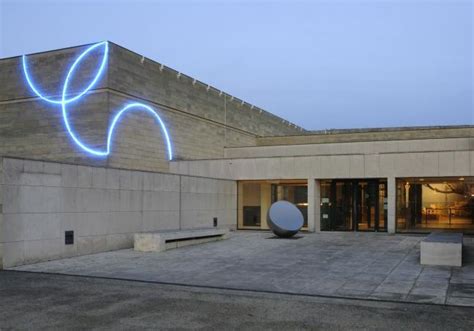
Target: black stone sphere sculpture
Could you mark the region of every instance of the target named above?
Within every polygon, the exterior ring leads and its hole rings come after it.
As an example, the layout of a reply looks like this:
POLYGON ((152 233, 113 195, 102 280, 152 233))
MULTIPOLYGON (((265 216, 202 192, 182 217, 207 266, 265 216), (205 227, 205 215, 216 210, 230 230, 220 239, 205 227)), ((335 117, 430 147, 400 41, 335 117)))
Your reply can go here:
POLYGON ((280 200, 272 204, 268 211, 267 217, 267 221, 268 225, 275 235, 284 238, 288 238, 296 234, 301 228, 303 226, 304 220, 303 214, 301 212, 295 205, 289 202, 284 200, 280 200))

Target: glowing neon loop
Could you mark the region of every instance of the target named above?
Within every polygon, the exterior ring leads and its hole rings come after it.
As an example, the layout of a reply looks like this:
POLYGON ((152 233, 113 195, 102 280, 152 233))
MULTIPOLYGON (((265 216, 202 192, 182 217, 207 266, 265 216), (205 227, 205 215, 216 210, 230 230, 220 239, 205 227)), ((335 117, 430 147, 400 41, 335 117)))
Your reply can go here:
POLYGON ((82 53, 78 57, 71 66, 66 76, 64 83, 60 100, 54 100, 43 95, 35 85, 29 73, 25 54, 22 58, 22 66, 25 77, 32 91, 40 98, 48 103, 61 105, 63 120, 67 130, 73 141, 83 150, 93 155, 100 156, 105 156, 109 155, 112 149, 112 140, 116 126, 120 118, 128 111, 144 111, 151 114, 159 123, 163 134, 165 138, 169 160, 173 160, 171 143, 167 129, 163 121, 154 109, 142 103, 131 103, 122 108, 113 118, 108 130, 107 136, 106 149, 104 150, 92 148, 83 143, 78 136, 73 130, 70 124, 66 105, 81 98, 84 95, 96 84, 104 69, 107 61, 108 53, 108 46, 107 42, 103 42, 92 45, 82 53), (67 98, 67 92, 70 78, 72 77, 75 69, 80 62, 93 50, 102 46, 104 49, 104 54, 100 66, 94 78, 83 91, 74 96, 67 98))
POLYGON ((107 61, 108 55, 108 46, 107 42, 102 42, 93 45, 84 51, 76 60, 68 73, 68 77, 78 63, 89 53, 100 46, 104 46, 104 55, 98 71, 96 75, 87 88, 77 95, 69 99, 65 99, 63 95, 61 100, 55 100, 47 98, 36 88, 30 76, 28 71, 28 67, 25 54, 22 56, 22 60, 23 70, 27 81, 29 85, 36 95, 45 101, 55 104, 69 103, 77 100, 90 90, 97 82, 103 71, 105 67, 107 61))

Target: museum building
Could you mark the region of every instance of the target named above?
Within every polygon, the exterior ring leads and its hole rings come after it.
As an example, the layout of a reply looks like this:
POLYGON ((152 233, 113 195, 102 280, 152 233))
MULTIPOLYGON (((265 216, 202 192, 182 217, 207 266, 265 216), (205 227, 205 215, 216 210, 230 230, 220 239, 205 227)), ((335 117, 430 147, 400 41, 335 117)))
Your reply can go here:
POLYGON ((285 199, 295 204, 304 214, 304 231, 364 231, 398 233, 423 233, 438 230, 474 233, 474 126, 471 119, 463 126, 421 127, 309 131, 240 99, 111 42, 93 44, 3 59, 0 65, 0 268, 48 260, 132 247, 134 233, 161 230, 202 228, 215 226, 243 230, 267 230, 266 216, 271 203, 285 199))

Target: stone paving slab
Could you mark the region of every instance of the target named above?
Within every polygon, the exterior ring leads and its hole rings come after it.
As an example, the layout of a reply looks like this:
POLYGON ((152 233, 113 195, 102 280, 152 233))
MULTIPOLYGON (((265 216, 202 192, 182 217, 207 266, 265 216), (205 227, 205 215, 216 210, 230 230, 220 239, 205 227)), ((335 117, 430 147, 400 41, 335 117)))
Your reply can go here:
POLYGON ((146 253, 124 250, 102 253, 17 267, 12 270, 104 277, 238 289, 369 299, 474 306, 474 243, 469 236, 465 238, 463 267, 420 266, 419 261, 419 247, 422 236, 392 235, 377 233, 338 233, 304 234, 299 240, 273 239, 269 232, 233 232, 229 240, 181 248, 171 251, 146 253))

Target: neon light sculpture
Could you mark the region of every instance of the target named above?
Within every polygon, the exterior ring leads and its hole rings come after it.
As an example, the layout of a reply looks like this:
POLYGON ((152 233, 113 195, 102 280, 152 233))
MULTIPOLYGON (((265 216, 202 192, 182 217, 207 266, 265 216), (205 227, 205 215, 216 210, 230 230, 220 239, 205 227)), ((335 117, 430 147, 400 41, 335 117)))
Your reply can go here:
POLYGON ((61 99, 56 100, 45 96, 35 85, 29 73, 27 60, 24 54, 22 58, 22 62, 23 72, 27 82, 33 92, 41 99, 51 104, 61 106, 63 120, 68 133, 77 146, 86 152, 95 156, 105 157, 110 154, 112 147, 112 142, 114 131, 119 120, 126 112, 133 111, 144 111, 152 115, 159 123, 164 136, 168 154, 168 159, 172 160, 173 157, 171 144, 167 128, 155 110, 147 105, 140 103, 130 103, 123 107, 114 117, 108 129, 106 145, 106 149, 97 149, 86 145, 73 130, 69 121, 67 105, 78 100, 94 87, 99 79, 106 65, 108 54, 108 42, 100 42, 89 47, 84 52, 80 54, 71 66, 66 76, 62 90, 61 99), (69 82, 77 66, 90 52, 99 47, 103 47, 103 57, 98 70, 94 78, 85 89, 78 93, 68 95, 68 88, 69 82))

